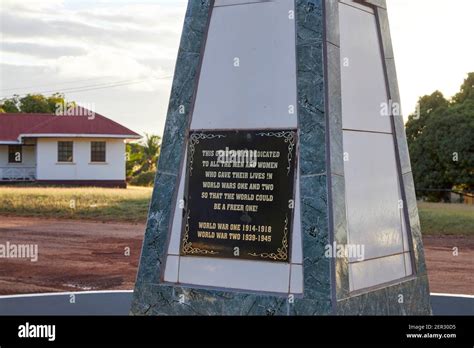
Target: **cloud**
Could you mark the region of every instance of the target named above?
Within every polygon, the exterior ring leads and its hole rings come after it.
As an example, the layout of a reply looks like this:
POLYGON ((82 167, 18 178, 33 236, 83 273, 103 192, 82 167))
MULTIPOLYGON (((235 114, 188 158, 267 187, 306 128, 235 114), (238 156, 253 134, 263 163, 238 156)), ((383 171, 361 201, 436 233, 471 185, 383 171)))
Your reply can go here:
POLYGON ((87 50, 81 47, 67 46, 55 46, 39 44, 27 42, 2 42, 0 45, 2 51, 21 54, 28 55, 36 57, 45 58, 58 58, 64 56, 76 56, 85 55, 87 52, 87 50))
POLYGON ((65 78, 102 76, 101 75, 111 76, 123 79, 143 78, 148 77, 154 74, 164 74, 165 72, 161 71, 160 67, 156 67, 155 71, 140 63, 130 55, 125 54, 120 50, 105 47, 94 50, 83 56, 63 56, 56 60, 57 73, 65 78))
POLYGON ((165 41, 171 35, 176 34, 165 27, 158 30, 152 30, 131 28, 122 22, 122 25, 110 25, 92 22, 88 23, 81 21, 82 17, 78 16, 73 16, 68 20, 60 18, 51 19, 53 18, 46 19, 34 17, 28 18, 18 15, 9 13, 5 13, 1 15, 2 25, 2 33, 5 38, 21 38, 25 39, 40 38, 45 40, 66 42, 69 40, 78 41, 87 44, 93 44, 121 46, 132 43, 150 43, 157 39, 159 34, 165 41))
MULTIPOLYGON (((0 47, 3 63, 28 66, 48 66, 58 79, 91 78, 105 76, 120 80, 167 76, 172 75, 175 61, 186 3, 182 1, 171 2, 164 0, 135 3, 130 1, 99 2, 86 0, 65 2, 53 0, 50 1, 16 2, 10 1, 2 2, 1 25, 3 43, 0 47)), ((123 88, 148 91, 158 88, 157 82, 134 84, 123 88)), ((8 69, 2 73, 6 80, 12 80, 15 86, 14 76, 8 75, 8 69)))
POLYGON ((2 0, 1 5, 3 11, 14 12, 41 13, 45 13, 46 11, 53 10, 60 8, 64 6, 64 0, 25 0, 21 1, 15 0, 2 0))

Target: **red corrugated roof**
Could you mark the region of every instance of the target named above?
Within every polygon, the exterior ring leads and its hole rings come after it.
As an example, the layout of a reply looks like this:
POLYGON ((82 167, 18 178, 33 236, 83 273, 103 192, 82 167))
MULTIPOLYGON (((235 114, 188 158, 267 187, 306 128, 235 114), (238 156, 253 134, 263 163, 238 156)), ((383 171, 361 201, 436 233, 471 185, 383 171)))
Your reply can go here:
POLYGON ((95 112, 94 117, 88 117, 84 111, 75 113, 71 116, 57 116, 53 114, 44 114, 8 113, 0 114, 0 142, 5 142, 18 141, 19 137, 23 135, 35 136, 36 135, 51 135, 55 134, 76 135, 92 135, 90 136, 104 135, 134 138, 140 137, 140 135, 121 125, 95 112))

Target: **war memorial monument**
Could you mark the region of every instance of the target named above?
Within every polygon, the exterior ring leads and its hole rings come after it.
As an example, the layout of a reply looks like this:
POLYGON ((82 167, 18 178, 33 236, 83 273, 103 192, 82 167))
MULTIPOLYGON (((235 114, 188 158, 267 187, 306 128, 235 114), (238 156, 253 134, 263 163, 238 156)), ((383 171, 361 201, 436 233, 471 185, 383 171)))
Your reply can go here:
POLYGON ((428 284, 414 187, 403 121, 385 0, 189 0, 172 88, 162 147, 131 312, 135 315, 425 315, 431 313, 428 284))

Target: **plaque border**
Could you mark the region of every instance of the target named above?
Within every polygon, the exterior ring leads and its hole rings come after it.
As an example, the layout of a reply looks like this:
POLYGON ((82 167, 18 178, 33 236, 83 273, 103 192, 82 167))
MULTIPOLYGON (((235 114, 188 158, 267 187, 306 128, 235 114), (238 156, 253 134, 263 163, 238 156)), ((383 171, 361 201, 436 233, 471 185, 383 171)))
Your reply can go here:
MULTIPOLYGON (((287 176, 291 171, 291 164, 293 160, 293 151, 295 167, 293 181, 293 191, 291 197, 294 201, 296 197, 296 187, 298 172, 298 129, 289 127, 284 129, 280 128, 275 128, 253 129, 249 128, 235 129, 203 129, 189 130, 187 140, 188 157, 185 166, 184 174, 186 175, 184 186, 184 200, 187 205, 187 199, 189 190, 188 183, 189 185, 188 175, 192 176, 193 165, 195 149, 194 146, 204 139, 209 140, 226 137, 226 135, 212 133, 226 132, 230 133, 235 132, 254 132, 258 136, 262 136, 283 138, 285 143, 288 143, 288 159, 287 176)), ((291 245, 288 238, 290 226, 288 225, 294 223, 294 209, 291 209, 290 221, 287 213, 286 217, 281 247, 276 249, 276 253, 249 253, 247 254, 258 259, 251 259, 223 257, 218 258, 222 260, 263 261, 267 259, 291 265, 291 245)), ((183 216, 180 237, 180 257, 206 257, 206 255, 215 255, 220 252, 210 249, 210 250, 193 247, 192 242, 187 242, 189 230, 189 218, 190 210, 185 206, 184 210, 188 213, 183 216), (182 254, 184 249, 190 250, 188 254, 182 254)), ((172 233, 172 224, 170 227, 170 233, 172 233)))

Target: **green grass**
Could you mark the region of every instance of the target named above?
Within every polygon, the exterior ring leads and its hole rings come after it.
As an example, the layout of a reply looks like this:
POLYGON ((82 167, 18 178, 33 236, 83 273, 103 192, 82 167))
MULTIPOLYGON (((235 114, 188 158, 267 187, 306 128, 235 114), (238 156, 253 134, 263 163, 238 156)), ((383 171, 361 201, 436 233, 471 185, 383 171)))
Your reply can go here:
POLYGON ((7 216, 34 217, 66 219, 78 219, 83 220, 129 222, 145 222, 152 190, 151 188, 133 187, 126 189, 84 188, 56 188, 34 187, 0 187, 0 215, 7 216))
MULTIPOLYGON (((0 187, 0 215, 7 216, 40 217, 46 218, 75 219, 113 222, 145 222, 152 190, 151 188, 133 187, 126 189, 78 188, 13 187, 0 187)), ((424 235, 474 235, 474 206, 458 204, 426 203, 419 203, 419 209, 422 231, 424 235)))
POLYGON ((474 236, 474 205, 458 204, 432 203, 427 203, 423 202, 418 204, 422 233, 425 235, 465 235, 474 236))

